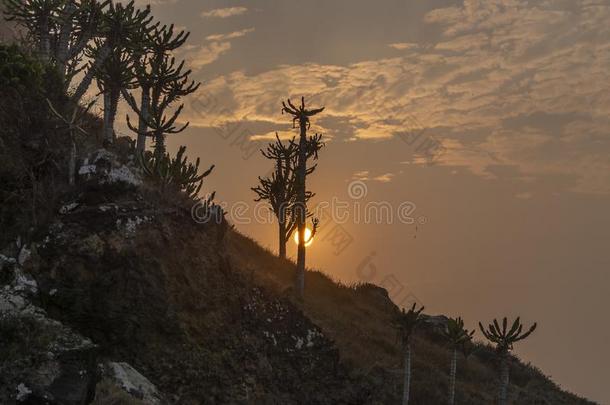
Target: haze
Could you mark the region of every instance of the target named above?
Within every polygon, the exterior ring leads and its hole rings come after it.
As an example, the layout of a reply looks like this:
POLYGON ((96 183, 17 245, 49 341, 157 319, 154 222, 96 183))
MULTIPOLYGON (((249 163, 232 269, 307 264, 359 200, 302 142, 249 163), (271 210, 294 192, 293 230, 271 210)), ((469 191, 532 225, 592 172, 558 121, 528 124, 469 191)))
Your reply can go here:
POLYGON ((610 403, 607 365, 610 361, 609 291, 610 243, 610 0, 498 0, 262 1, 234 2, 230 1, 158 0, 152 5, 156 16, 192 32, 188 47, 180 56, 195 66, 195 78, 203 82, 201 89, 187 100, 186 115, 192 126, 184 134, 167 139, 172 148, 187 144, 190 156, 200 156, 204 165, 217 164, 205 187, 230 207, 245 201, 250 207, 251 224, 233 219, 237 228, 275 251, 276 225, 257 223, 253 217, 252 187, 272 166, 256 152, 277 130, 282 137, 294 135, 289 118, 280 114, 281 99, 305 97, 313 106, 327 106, 311 128, 324 134, 327 142, 309 186, 317 193, 313 204, 338 198, 349 203, 387 202, 395 212, 404 201, 413 205, 412 225, 395 219, 379 224, 355 220, 355 212, 344 225, 323 217, 320 233, 308 251, 308 264, 346 282, 399 282, 403 292, 393 294, 394 300, 416 300, 426 305, 426 312, 464 317, 470 327, 495 317, 520 315, 526 323, 538 321, 539 331, 517 348, 517 354, 537 365, 567 389, 602 403, 610 403), (351 242, 340 251, 328 234, 340 228, 351 242), (354 185, 366 187, 360 199, 349 198, 354 185), (416 138, 439 146, 421 149, 416 138))

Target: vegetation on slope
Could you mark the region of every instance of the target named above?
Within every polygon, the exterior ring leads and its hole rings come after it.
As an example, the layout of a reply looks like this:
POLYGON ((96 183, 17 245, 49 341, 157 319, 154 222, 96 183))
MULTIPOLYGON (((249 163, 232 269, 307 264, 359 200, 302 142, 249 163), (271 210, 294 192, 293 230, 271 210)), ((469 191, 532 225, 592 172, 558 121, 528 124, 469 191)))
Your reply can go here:
MULTIPOLYGON (((84 173, 72 188, 67 185, 71 137, 49 110, 46 99, 59 106, 65 96, 59 78, 21 49, 2 47, 0 54, 12 63, 3 74, 11 83, 0 88, 2 228, 1 243, 3 257, 18 257, 27 244, 31 257, 23 262, 22 270, 35 278, 38 287, 32 299, 51 316, 97 344, 94 361, 127 361, 139 370, 161 390, 169 403, 315 403, 398 403, 402 379, 401 348, 392 323, 396 308, 384 290, 371 285, 344 286, 318 271, 306 271, 304 300, 293 300, 294 263, 278 258, 223 223, 196 224, 190 217, 191 199, 180 191, 161 192, 153 179, 144 177, 144 182, 108 182, 84 173)), ((412 404, 446 403, 450 352, 441 333, 432 325, 418 329, 413 337, 412 404)), ((86 114, 82 125, 91 136, 77 139, 79 165, 107 171, 117 165, 137 176, 134 145, 122 138, 102 151, 100 118, 86 114)), ((492 404, 496 385, 496 357, 492 348, 480 344, 468 362, 461 361, 456 394, 456 403, 492 404)), ((562 391, 536 369, 513 358, 509 402, 516 404, 583 404, 590 403, 562 391)), ((36 359, 27 367, 38 367, 40 347, 47 347, 49 337, 35 324, 2 321, 0 325, 11 362, 30 358, 35 348, 36 359), (17 343, 31 332, 31 347, 17 343)), ((15 387, 7 384, 9 370, 2 371, 2 402, 14 402, 15 387)), ((111 391, 96 375, 90 383, 101 393, 111 391)), ((3 266, 2 282, 10 279, 3 266)))

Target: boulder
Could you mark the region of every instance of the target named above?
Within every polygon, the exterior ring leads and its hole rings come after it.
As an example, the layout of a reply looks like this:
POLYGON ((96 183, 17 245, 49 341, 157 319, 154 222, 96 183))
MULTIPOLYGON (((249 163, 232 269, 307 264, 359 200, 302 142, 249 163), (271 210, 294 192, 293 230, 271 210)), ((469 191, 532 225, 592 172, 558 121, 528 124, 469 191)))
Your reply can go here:
POLYGON ((99 366, 103 378, 108 381, 117 388, 123 391, 133 398, 138 400, 147 405, 160 405, 166 403, 156 386, 152 383, 129 364, 125 362, 107 362, 99 366))

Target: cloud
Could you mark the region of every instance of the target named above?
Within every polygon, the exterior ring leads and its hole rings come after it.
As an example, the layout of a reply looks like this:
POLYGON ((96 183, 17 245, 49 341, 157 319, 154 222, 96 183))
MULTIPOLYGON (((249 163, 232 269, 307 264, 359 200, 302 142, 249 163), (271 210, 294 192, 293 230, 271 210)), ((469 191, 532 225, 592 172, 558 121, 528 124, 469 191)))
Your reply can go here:
POLYGON ((372 180, 380 182, 385 183, 392 181, 394 174, 392 173, 386 173, 381 175, 380 175, 373 178, 372 180))
MULTIPOLYGON (((572 191, 610 193, 610 139, 607 135, 610 124, 610 52, 610 2, 586 1, 576 3, 554 0, 528 2, 519 0, 465 0, 461 6, 433 10, 425 16, 426 23, 437 27, 442 32, 437 42, 423 46, 406 43, 389 44, 395 49, 409 51, 404 55, 343 65, 320 64, 280 65, 269 70, 250 74, 240 71, 228 73, 207 82, 202 91, 217 96, 219 104, 227 106, 216 114, 196 117, 200 125, 249 119, 275 123, 280 130, 290 124, 278 111, 281 99, 304 95, 310 104, 327 106, 321 118, 312 120, 312 130, 332 134, 335 139, 362 141, 390 141, 400 134, 423 134, 440 141, 445 151, 436 162, 440 165, 462 167, 484 178, 496 178, 490 168, 499 164, 514 167, 524 178, 542 176, 564 176, 572 191)), ((202 61, 209 61, 228 50, 218 46, 202 52, 202 61)), ((404 150, 413 154, 410 164, 426 164, 426 158, 406 145, 404 150)))
POLYGON ((528 200, 532 198, 533 196, 534 195, 530 192, 520 192, 522 193, 517 193, 515 196, 517 199, 528 200))
POLYGON ((283 141, 290 140, 294 138, 298 134, 294 131, 273 131, 262 134, 254 135, 250 136, 250 141, 273 141, 276 139, 276 135, 283 141))
POLYGON ((369 171, 365 170, 361 171, 358 171, 353 174, 352 177, 353 180, 359 180, 364 181, 369 180, 369 171))
POLYGON ((239 15, 246 13, 248 9, 245 7, 230 7, 228 8, 224 8, 214 9, 201 13, 201 16, 205 18, 226 18, 239 15))
POLYGON ((394 49, 399 50, 409 50, 416 49, 420 46, 419 45, 414 43, 390 43, 392 44, 388 44, 388 46, 394 49))
POLYGON ((254 32, 255 28, 249 28, 244 30, 236 31, 226 34, 215 34, 207 36, 206 39, 208 41, 226 41, 232 39, 243 37, 249 33, 254 32))
POLYGON ((188 53, 189 65, 193 70, 196 70, 215 61, 223 54, 227 52, 231 49, 231 42, 213 42, 209 44, 200 46, 194 51, 188 53))
POLYGON ((392 173, 387 173, 380 175, 375 176, 371 176, 369 170, 365 170, 361 171, 353 172, 352 179, 354 180, 367 181, 372 180, 370 181, 375 181, 385 183, 392 181, 394 174, 392 173))

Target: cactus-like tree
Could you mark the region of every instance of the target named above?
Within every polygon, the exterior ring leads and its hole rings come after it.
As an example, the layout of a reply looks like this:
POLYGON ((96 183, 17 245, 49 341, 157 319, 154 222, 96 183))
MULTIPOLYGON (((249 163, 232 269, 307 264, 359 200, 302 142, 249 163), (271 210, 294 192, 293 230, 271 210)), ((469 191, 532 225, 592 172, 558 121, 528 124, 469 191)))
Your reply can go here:
POLYGON ((6 8, 5 14, 8 21, 13 21, 26 28, 34 41, 41 59, 45 61, 49 60, 51 56, 51 32, 55 30, 56 21, 61 8, 62 0, 4 0, 6 8))
MULTIPOLYGON (((88 89, 94 78, 103 75, 102 70, 109 66, 106 62, 111 55, 115 55, 115 59, 121 59, 116 56, 128 49, 129 50, 137 49, 141 44, 143 36, 155 26, 151 25, 150 6, 143 9, 136 9, 133 0, 125 4, 110 2, 104 10, 93 46, 88 47, 86 54, 91 58, 83 78, 73 94, 73 100, 78 102, 88 89)), ((107 101, 112 105, 112 100, 110 96, 107 101)))
MULTIPOLYGON (((114 139, 114 126, 116 114, 122 91, 126 89, 132 89, 136 87, 136 80, 133 71, 133 63, 129 50, 118 47, 112 49, 110 53, 96 74, 98 88, 103 96, 103 127, 104 141, 107 143, 112 143, 114 139)), ((100 50, 99 46, 96 50, 100 50)))
POLYGON ((523 326, 520 321, 520 317, 517 317, 510 328, 508 326, 508 320, 504 316, 501 327, 496 319, 485 328, 479 321, 479 327, 482 333, 491 343, 495 344, 498 357, 500 364, 500 370, 497 401, 498 405, 507 405, 507 393, 509 382, 509 371, 510 353, 515 343, 528 337, 538 326, 535 322, 527 331, 523 332, 523 326))
MULTIPOLYGON (((258 177, 259 183, 256 187, 251 188, 257 195, 256 201, 267 201, 270 205, 273 212, 278 220, 279 244, 278 254, 280 258, 286 258, 286 244, 297 227, 297 218, 294 212, 294 206, 297 196, 296 190, 297 186, 296 169, 298 161, 298 146, 293 139, 285 144, 280 139, 276 132, 276 141, 269 144, 266 148, 261 150, 261 154, 268 159, 274 161, 274 170, 270 177, 258 177)), ((320 137, 312 137, 309 141, 307 150, 310 157, 317 147, 310 142, 320 142, 320 137)), ((312 223, 313 230, 310 239, 314 237, 318 224, 318 220, 313 218, 312 223)), ((306 204, 315 194, 306 190, 305 200, 306 204)), ((307 169, 306 175, 311 174, 315 169, 315 165, 307 169)), ((307 217, 311 217, 313 213, 307 211, 307 217)))
POLYGON ((456 376, 457 366, 458 350, 466 344, 471 341, 475 332, 474 330, 470 331, 464 327, 464 322, 461 317, 456 318, 450 318, 447 323, 447 328, 442 332, 451 346, 452 350, 452 355, 450 368, 449 397, 448 401, 449 405, 453 405, 455 402, 455 396, 456 376))
MULTIPOLYGON (((162 68, 157 80, 153 84, 147 113, 142 111, 132 95, 124 92, 126 100, 131 107, 148 128, 147 135, 152 137, 154 141, 154 153, 158 156, 162 156, 165 152, 165 135, 180 133, 188 127, 189 123, 180 124, 176 123, 185 105, 181 104, 168 114, 174 103, 180 100, 184 96, 196 91, 200 84, 189 80, 190 71, 183 71, 183 62, 177 65, 173 57, 165 55, 161 64, 162 68)), ((127 116, 128 127, 133 131, 139 134, 141 130, 139 124, 136 128, 127 116)))
POLYGON ((105 9, 110 5, 110 0, 4 0, 6 7, 6 19, 17 23, 25 28, 33 39, 41 59, 54 63, 67 88, 73 76, 81 70, 78 66, 82 59, 83 53, 90 41, 98 35, 105 9))
POLYGON ((422 312, 424 308, 423 306, 417 310, 416 303, 414 303, 411 308, 407 311, 403 308, 397 315, 394 322, 394 325, 397 331, 397 337, 403 351, 404 363, 403 386, 402 405, 408 405, 410 392, 411 368, 411 339, 417 327, 423 320, 422 312))
POLYGON ((105 38, 97 39, 94 46, 90 51, 90 55, 94 61, 103 60, 95 69, 94 74, 99 88, 104 97, 104 141, 112 144, 114 137, 114 124, 118 105, 121 95, 125 90, 135 88, 137 84, 134 71, 134 61, 132 54, 140 52, 148 33, 155 27, 150 25, 149 8, 143 11, 135 8, 132 1, 125 6, 120 3, 111 4, 104 18, 106 29, 110 28, 122 30, 122 35, 118 36, 113 33, 107 33, 105 38), (99 55, 107 49, 108 55, 99 55))
POLYGON ((322 146, 321 140, 321 136, 316 135, 318 141, 312 141, 308 147, 309 139, 307 136, 307 132, 310 127, 310 118, 318 114, 324 110, 324 107, 311 109, 305 107, 304 97, 302 97, 300 106, 295 106, 290 99, 282 103, 282 113, 286 113, 292 116, 293 126, 294 128, 298 122, 300 132, 297 164, 296 171, 296 200, 294 206, 294 214, 296 218, 296 226, 298 235, 297 261, 295 283, 295 289, 298 297, 302 298, 304 293, 305 267, 305 257, 306 247, 305 235, 307 211, 306 204, 306 182, 308 154, 317 159, 319 150, 322 146))
POLYGON ((110 0, 105 0, 101 1, 95 0, 65 0, 58 19, 57 26, 58 29, 53 42, 53 53, 56 66, 59 73, 64 79, 66 86, 68 86, 73 76, 85 67, 79 67, 84 55, 84 51, 91 41, 98 35, 98 31, 104 16, 104 10, 110 5, 110 0))
MULTIPOLYGON (((190 163, 185 154, 186 150, 186 146, 181 146, 178 151, 175 157, 170 157, 167 153, 162 156, 158 156, 148 152, 138 154, 139 163, 145 175, 150 178, 163 190, 177 191, 182 192, 191 199, 197 200, 205 177, 211 173, 215 166, 213 165, 207 170, 200 174, 199 173, 200 158, 197 158, 195 163, 190 163)), ((208 204, 213 199, 213 195, 208 200, 208 204)))
MULTIPOLYGON (((156 101, 158 104, 160 95, 166 88, 167 83, 175 82, 186 76, 191 72, 182 71, 182 64, 176 67, 169 65, 175 62, 168 56, 185 43, 189 36, 189 32, 181 31, 175 34, 173 25, 156 27, 145 35, 144 41, 140 52, 135 52, 133 56, 133 69, 141 94, 140 104, 134 107, 135 103, 129 96, 126 97, 131 107, 138 115, 137 139, 136 146, 141 153, 145 150, 146 140, 149 129, 148 120, 150 120, 151 102, 151 91, 155 90, 156 101)), ((193 83, 189 86, 185 84, 181 92, 176 94, 176 98, 193 92, 200 86, 193 83)), ((155 139, 155 143, 163 143, 163 139, 155 139)))

